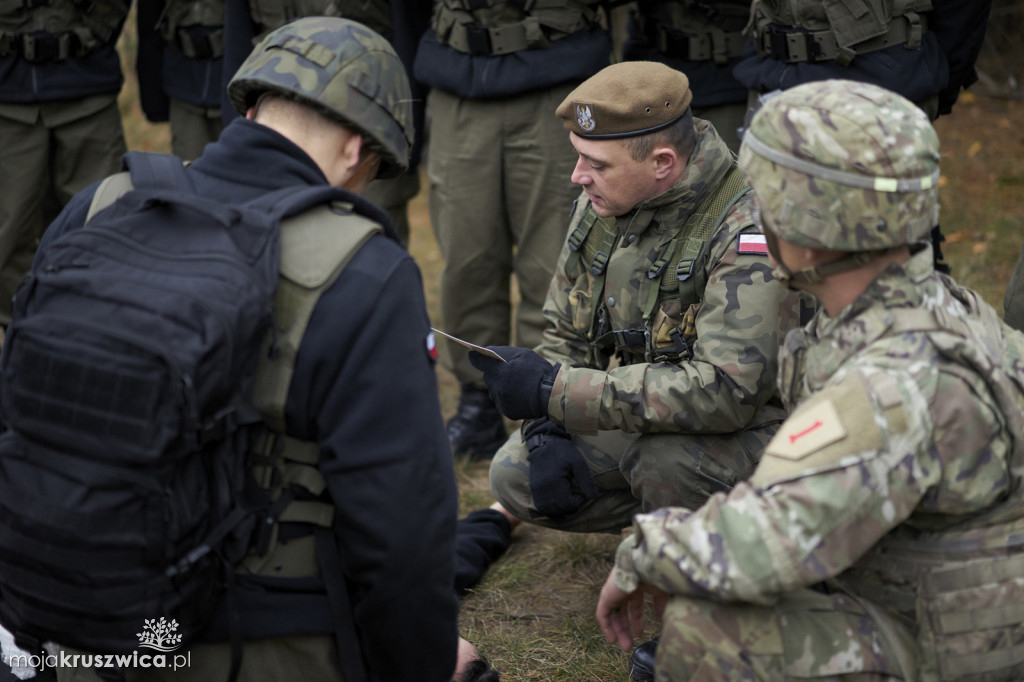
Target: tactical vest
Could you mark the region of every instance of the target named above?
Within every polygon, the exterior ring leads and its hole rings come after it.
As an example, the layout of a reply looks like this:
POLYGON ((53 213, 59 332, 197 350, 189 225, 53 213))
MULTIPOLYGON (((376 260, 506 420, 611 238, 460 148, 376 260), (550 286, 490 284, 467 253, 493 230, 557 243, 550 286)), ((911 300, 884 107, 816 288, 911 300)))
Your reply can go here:
MULTIPOLYGON (((945 357, 968 368, 984 379, 1005 419, 1005 428, 1012 438, 1010 469, 1015 483, 1009 496, 990 510, 947 529, 927 533, 903 526, 890 533, 855 566, 857 575, 886 575, 886 580, 866 585, 858 579, 856 592, 916 621, 918 638, 923 653, 917 679, 949 681, 962 679, 993 680, 1016 679, 1024 667, 1024 648, 1019 643, 1024 630, 1024 414, 1024 344, 1007 343, 995 313, 986 306, 980 306, 981 334, 973 333, 964 320, 947 315, 943 310, 899 310, 885 336, 914 332, 928 333, 928 339, 945 357)), ((791 386, 804 372, 800 347, 781 368, 783 380, 791 386)), ((901 662, 905 670, 912 664, 901 662)))
POLYGON ((240 572, 288 577, 320 575, 313 534, 301 534, 285 543, 278 542, 281 524, 302 524, 316 528, 329 528, 333 525, 334 506, 317 499, 326 490, 326 483, 318 468, 319 446, 316 442, 299 440, 285 434, 285 405, 294 370, 295 358, 314 309, 321 296, 335 281, 349 261, 367 240, 382 229, 379 224, 352 212, 350 207, 341 206, 343 217, 337 215, 338 207, 323 206, 284 221, 281 227, 281 269, 274 307, 276 334, 265 341, 254 389, 254 403, 264 416, 270 429, 253 455, 252 470, 258 484, 267 492, 279 522, 265 528, 257 541, 257 546, 239 568, 240 572))
POLYGON ((592 1, 580 0, 438 0, 432 19, 432 27, 439 41, 460 52, 479 56, 502 55, 520 51, 546 48, 551 42, 597 25, 598 17, 592 1))
POLYGON ((802 62, 835 61, 845 66, 857 55, 902 44, 909 49, 920 49, 923 34, 927 30, 925 13, 932 10, 931 0, 785 0, 753 0, 751 19, 755 46, 759 55, 787 62, 802 62))
POLYGON ((713 61, 718 64, 726 64, 729 60, 740 56, 745 42, 744 27, 749 17, 750 3, 725 1, 711 4, 684 0, 658 2, 642 1, 638 3, 635 19, 637 30, 647 43, 666 56, 689 61, 713 61))
POLYGON ((99 47, 112 44, 116 41, 128 13, 130 3, 124 0, 99 0, 89 3, 81 3, 74 0, 0 0, 0 57, 17 55, 30 62, 50 62, 82 57, 99 47))
POLYGON ((223 31, 225 11, 225 0, 167 0, 158 23, 158 29, 164 40, 190 59, 214 59, 224 55, 223 31))
MULTIPOLYGON (((665 361, 676 362, 692 357, 692 341, 695 337, 694 321, 685 316, 690 306, 702 300, 705 288, 709 238, 735 204, 749 191, 743 173, 733 165, 719 183, 700 203, 650 265, 646 275, 651 284, 642 312, 643 328, 609 330, 608 313, 604 300, 605 273, 620 236, 617 218, 597 216, 588 200, 568 237, 569 256, 565 264, 565 272, 571 281, 583 276, 589 280, 589 301, 599 301, 599 305, 591 305, 585 331, 589 343, 587 363, 598 367, 600 355, 614 351, 622 365, 665 361), (653 329, 654 317, 662 302, 674 297, 679 299, 681 318, 653 329)), ((658 209, 644 209, 653 213, 658 209)))
POLYGON ((389 0, 249 0, 250 15, 260 31, 254 40, 259 41, 270 32, 296 19, 311 16, 341 17, 359 22, 367 26, 390 42, 394 31, 389 0))

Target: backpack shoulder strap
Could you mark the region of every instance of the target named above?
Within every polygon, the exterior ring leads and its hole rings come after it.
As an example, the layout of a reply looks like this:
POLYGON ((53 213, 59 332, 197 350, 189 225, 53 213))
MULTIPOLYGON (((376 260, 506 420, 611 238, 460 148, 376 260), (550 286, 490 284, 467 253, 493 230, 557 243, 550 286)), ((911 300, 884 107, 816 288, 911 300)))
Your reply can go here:
POLYGON ((280 432, 285 430, 284 407, 294 370, 295 357, 313 311, 323 292, 330 287, 353 257, 371 237, 384 230, 380 224, 351 211, 348 204, 336 202, 331 204, 316 206, 283 221, 281 225, 281 261, 280 276, 274 306, 276 335, 265 340, 254 389, 254 402, 271 428, 280 432), (275 345, 274 353, 270 353, 270 343, 275 345))
POLYGON ((138 151, 130 151, 123 156, 121 162, 122 172, 109 176, 100 183, 94 195, 87 214, 87 224, 99 212, 110 206, 127 193, 136 188, 161 188, 186 190, 191 191, 193 187, 182 160, 173 155, 138 151))

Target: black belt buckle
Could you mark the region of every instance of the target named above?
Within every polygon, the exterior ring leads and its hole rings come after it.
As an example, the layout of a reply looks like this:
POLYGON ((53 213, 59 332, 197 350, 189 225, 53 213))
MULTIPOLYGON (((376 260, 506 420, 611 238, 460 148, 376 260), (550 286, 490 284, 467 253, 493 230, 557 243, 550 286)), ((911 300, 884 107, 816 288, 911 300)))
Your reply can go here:
POLYGON ((489 31, 488 28, 480 24, 466 24, 466 31, 469 54, 477 56, 488 56, 492 54, 492 50, 489 31))

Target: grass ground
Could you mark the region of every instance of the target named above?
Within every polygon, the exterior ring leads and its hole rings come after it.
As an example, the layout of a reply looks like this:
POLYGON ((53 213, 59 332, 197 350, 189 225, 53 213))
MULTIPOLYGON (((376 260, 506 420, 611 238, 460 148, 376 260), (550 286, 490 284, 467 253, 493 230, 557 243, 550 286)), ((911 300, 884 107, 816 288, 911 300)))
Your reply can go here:
MULTIPOLYGON (((494 662, 509 682, 562 680, 604 682, 626 680, 626 656, 603 641, 592 615, 600 587, 611 565, 618 536, 565 534, 534 527, 519 527, 511 550, 491 570, 485 579, 463 602, 462 633, 494 662)), ((1024 238, 1024 101, 966 95, 957 105, 953 114, 936 122, 942 144, 942 226, 947 238, 945 253, 957 280, 979 291, 1001 313, 1003 292, 1024 238)), ((411 235, 410 250, 422 270, 431 319, 439 322, 437 284, 442 262, 430 230, 425 191, 410 204, 411 235)), ((166 152, 170 135, 166 125, 148 125, 138 108, 135 85, 130 74, 121 101, 129 148, 166 152)), ((492 500, 487 480, 487 464, 457 460, 456 468, 462 513, 491 504, 492 500)), ((444 417, 454 413, 458 390, 451 375, 439 368, 438 373, 444 417)), ((128 32, 124 53, 133 50, 128 32)), ((648 635, 656 634, 656 624, 650 624, 648 635)))

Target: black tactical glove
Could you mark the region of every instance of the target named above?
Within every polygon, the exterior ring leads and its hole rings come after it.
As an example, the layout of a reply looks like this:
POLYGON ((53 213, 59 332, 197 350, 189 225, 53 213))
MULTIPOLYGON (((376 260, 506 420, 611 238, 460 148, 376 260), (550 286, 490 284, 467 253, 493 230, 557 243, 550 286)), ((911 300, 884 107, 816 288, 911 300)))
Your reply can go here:
POLYGON ((504 362, 471 350, 468 357, 472 365, 483 372, 485 382, 498 409, 505 417, 514 420, 546 417, 552 382, 558 370, 558 365, 552 365, 535 352, 526 348, 503 346, 488 347, 506 361, 504 362))
POLYGON ((528 453, 527 459, 530 464, 529 481, 535 509, 549 517, 563 517, 578 511, 586 501, 593 499, 598 495, 597 483, 583 456, 563 428, 545 418, 535 420, 526 426, 523 433, 528 453))

